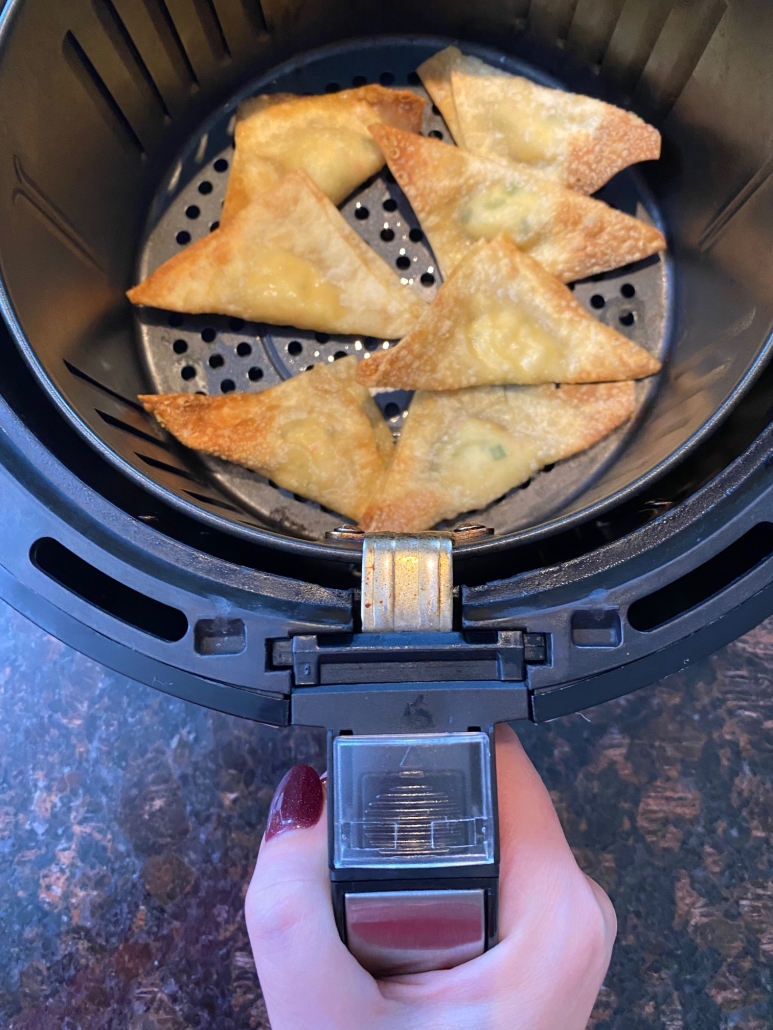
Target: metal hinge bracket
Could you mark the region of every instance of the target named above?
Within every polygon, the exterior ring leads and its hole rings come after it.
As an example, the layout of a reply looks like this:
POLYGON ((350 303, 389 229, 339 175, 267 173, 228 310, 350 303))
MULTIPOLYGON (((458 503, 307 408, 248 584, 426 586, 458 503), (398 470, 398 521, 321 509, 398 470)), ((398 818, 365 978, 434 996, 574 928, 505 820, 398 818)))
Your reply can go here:
POLYGON ((451 632, 453 622, 453 606, 452 535, 439 533, 423 533, 419 535, 374 534, 364 536, 363 545, 361 604, 362 629, 364 633, 451 632))

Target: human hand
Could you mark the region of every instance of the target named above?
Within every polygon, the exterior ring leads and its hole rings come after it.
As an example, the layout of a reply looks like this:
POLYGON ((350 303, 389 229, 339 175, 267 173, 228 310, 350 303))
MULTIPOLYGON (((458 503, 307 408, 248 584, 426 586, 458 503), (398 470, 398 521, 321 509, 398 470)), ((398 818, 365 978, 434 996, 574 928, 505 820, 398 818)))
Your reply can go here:
POLYGON ((324 791, 315 772, 304 766, 292 775, 283 801, 277 793, 246 900, 247 927, 273 1030, 584 1030, 608 966, 616 932, 615 912, 605 892, 578 868, 545 787, 510 726, 500 725, 495 734, 500 837, 500 941, 494 949, 454 969, 376 979, 363 969, 341 942, 334 920, 329 883, 324 791))

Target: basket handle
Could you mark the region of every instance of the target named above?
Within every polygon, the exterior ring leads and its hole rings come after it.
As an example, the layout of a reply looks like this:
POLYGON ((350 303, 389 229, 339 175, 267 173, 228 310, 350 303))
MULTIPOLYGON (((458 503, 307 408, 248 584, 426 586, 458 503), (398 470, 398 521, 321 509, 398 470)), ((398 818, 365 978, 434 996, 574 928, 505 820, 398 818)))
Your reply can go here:
MULTIPOLYGON (((486 731, 330 735, 328 769, 329 855, 334 907, 340 935, 360 963, 377 976, 451 967, 478 956, 497 940, 498 844, 493 737, 493 726, 486 731)), ((427 533, 418 535, 373 534, 363 537, 361 613, 363 632, 373 634, 451 632, 453 612, 452 533, 427 533)))

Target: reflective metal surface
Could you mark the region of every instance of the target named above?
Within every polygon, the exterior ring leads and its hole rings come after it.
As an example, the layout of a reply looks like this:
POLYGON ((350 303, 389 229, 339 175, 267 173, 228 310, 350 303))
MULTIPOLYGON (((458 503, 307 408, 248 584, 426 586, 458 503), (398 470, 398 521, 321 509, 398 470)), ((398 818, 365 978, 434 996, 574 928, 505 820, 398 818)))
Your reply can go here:
POLYGON ((450 534, 425 533, 417 536, 380 534, 366 535, 363 544, 361 608, 363 631, 367 633, 417 631, 421 630, 447 632, 452 629, 453 603, 452 541, 450 534))
POLYGON ((449 968, 481 955, 485 948, 484 890, 474 890, 349 893, 345 898, 347 946, 362 965, 375 975, 383 976, 449 968))

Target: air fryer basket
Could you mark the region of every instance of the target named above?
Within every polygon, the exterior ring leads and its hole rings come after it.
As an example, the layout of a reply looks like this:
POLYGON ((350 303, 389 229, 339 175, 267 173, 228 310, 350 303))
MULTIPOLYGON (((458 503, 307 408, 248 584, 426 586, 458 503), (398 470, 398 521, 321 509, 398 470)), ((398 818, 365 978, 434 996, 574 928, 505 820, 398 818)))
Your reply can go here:
MULTIPOLYGON (((286 659, 291 638, 333 635, 344 648, 357 624, 360 553, 357 543, 319 539, 336 517, 234 470, 206 463, 167 440, 136 405, 136 392, 152 389, 254 389, 358 343, 196 318, 169 326, 167 312, 132 312, 123 292, 139 273, 215 222, 229 154, 228 118, 238 97, 259 89, 320 90, 380 79, 419 90, 414 71, 422 57, 449 40, 531 76, 633 107, 663 130, 663 160, 617 177, 606 192, 610 202, 662 222, 669 235, 669 256, 574 287, 579 300, 668 359, 657 383, 642 386, 636 423, 595 450, 556 467, 479 515, 498 534, 454 548, 458 629, 533 633, 544 640, 544 660, 528 665, 522 685, 506 689, 507 711, 489 708, 502 685, 453 694, 475 722, 528 716, 539 722, 623 694, 701 658, 773 612, 773 364, 765 365, 773 303, 771 147, 763 127, 773 123, 773 7, 745 0, 462 0, 360 4, 326 0, 7 0, 0 25, 0 300, 12 336, 0 325, 0 595, 54 635, 136 680, 213 708, 279 725, 313 720, 303 706, 322 694, 298 688, 286 659)), ((365 236, 422 292, 435 290, 428 254, 395 186, 383 174, 344 205, 365 236)), ((358 704, 424 712, 361 687, 358 704)), ((398 426, 405 397, 380 398, 387 417, 398 426)), ((424 131, 445 131, 431 111, 424 131)))
MULTIPOLYGON (((304 332, 288 327, 246 325, 239 319, 188 316, 143 310, 137 314, 145 358, 153 388, 156 392, 261 390, 313 365, 390 346, 390 341, 304 332)), ((232 150, 229 131, 235 100, 199 131, 160 187, 139 262, 141 279, 187 243, 208 233, 217 222, 225 191, 232 150)), ((399 82, 426 97, 414 68, 445 42, 397 39, 370 45, 359 41, 327 48, 288 62, 249 87, 247 91, 324 92, 363 82, 369 69, 383 69, 371 77, 386 83, 399 82)), ((440 278, 431 250, 405 197, 386 170, 349 197, 341 209, 349 222, 401 277, 405 285, 431 300, 440 278)), ((667 259, 660 256, 575 286, 576 295, 590 310, 664 358, 669 325, 668 308, 671 295, 667 259)), ((531 524, 568 507, 626 447, 632 432, 627 427, 580 456, 536 477, 475 516, 500 534, 531 524)), ((318 539, 344 521, 337 516, 275 487, 260 476, 208 458, 206 468, 224 492, 279 530, 318 539)), ((610 200, 644 217, 657 217, 652 199, 637 174, 625 173, 605 192, 610 200)), ((384 390, 375 396, 394 431, 399 432, 410 393, 384 390)), ((485 48, 475 47, 475 52, 496 63, 550 82, 530 67, 485 48)), ((447 126, 428 102, 423 131, 445 140, 451 139, 447 126)), ((657 380, 637 384, 640 410, 647 405, 657 387, 657 380)))
MULTIPOLYGON (((7 310, 19 346, 52 400, 105 457, 180 510, 249 539, 298 548, 295 538, 320 541, 341 519, 229 465, 201 460, 175 446, 139 408, 135 395, 148 391, 261 389, 314 363, 385 342, 323 336, 220 319, 132 311, 122 292, 134 279, 216 223, 228 171, 231 117, 239 98, 260 90, 316 93, 373 80, 421 91, 414 68, 449 37, 383 37, 384 31, 452 32, 469 51, 535 78, 632 106, 664 131, 664 155, 660 164, 623 173, 602 194, 614 205, 661 223, 669 237, 670 254, 575 286, 577 297, 595 313, 667 359, 665 370, 655 383, 638 384, 640 407, 634 423, 587 453, 542 474, 475 517, 497 530, 496 545, 534 540, 580 524, 642 490, 710 433, 746 391, 767 356, 772 308, 765 251, 773 220, 763 217, 767 180, 755 164, 759 122, 768 98, 743 85, 745 75, 768 75, 764 51, 758 48, 731 62, 751 31, 744 4, 625 1, 515 2, 505 5, 378 5, 258 3, 252 0, 102 0, 53 4, 41 0, 15 0, 7 8, 0 78, 2 152, 7 156, 0 169, 0 253, 7 310)), ((384 172, 347 201, 342 210, 358 230, 426 296, 438 287, 433 259, 399 190, 384 172)), ((378 400, 396 429, 408 398, 383 393, 378 400)), ((430 106, 424 131, 448 133, 430 106)), ((348 557, 345 546, 327 542, 323 553, 348 557)), ((771 17, 755 7, 757 22, 771 17)))

